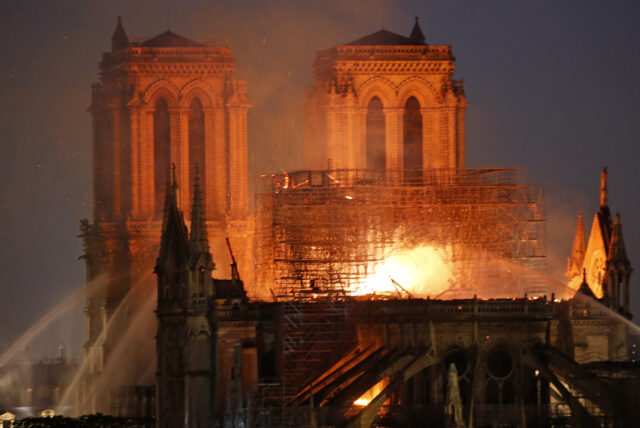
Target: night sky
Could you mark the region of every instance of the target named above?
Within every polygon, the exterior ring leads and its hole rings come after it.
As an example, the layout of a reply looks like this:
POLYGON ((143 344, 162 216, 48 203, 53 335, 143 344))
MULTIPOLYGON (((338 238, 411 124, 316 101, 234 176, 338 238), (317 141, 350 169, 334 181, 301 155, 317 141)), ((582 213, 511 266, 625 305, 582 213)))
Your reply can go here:
MULTIPOLYGON (((467 167, 528 167, 529 182, 545 186, 549 273, 562 281, 579 211, 584 213, 587 234, 598 206, 599 174, 603 165, 609 168, 609 202, 613 213, 620 210, 628 253, 633 267, 640 271, 640 197, 640 149, 637 144, 640 133, 640 2, 634 1, 428 1, 340 0, 310 1, 129 1, 20 1, 0 0, 0 325, 0 353, 50 308, 84 285, 84 266, 78 230, 79 220, 91 215, 91 143, 89 105, 91 83, 96 81, 100 54, 107 49, 119 14, 129 37, 151 37, 168 29, 199 41, 227 35, 238 65, 238 75, 248 81, 249 97, 254 106, 248 115, 251 182, 261 172, 304 168, 302 103, 304 86, 312 84, 311 67, 316 51, 384 29, 408 36, 417 15, 429 44, 452 44, 458 67, 454 78, 464 79, 468 105, 466 119, 467 167)), ((80 304, 31 346, 38 355, 51 354, 61 340, 79 349, 85 329, 80 304)), ((631 278, 633 312, 640 314, 640 272, 631 278)))

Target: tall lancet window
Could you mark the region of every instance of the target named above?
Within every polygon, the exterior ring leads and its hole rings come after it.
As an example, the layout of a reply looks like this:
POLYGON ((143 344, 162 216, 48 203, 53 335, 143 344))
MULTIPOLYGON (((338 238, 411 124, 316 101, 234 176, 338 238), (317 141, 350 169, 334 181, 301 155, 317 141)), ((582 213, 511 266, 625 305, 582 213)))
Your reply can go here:
POLYGON ((201 189, 203 190, 203 200, 206 195, 206 179, 205 140, 205 118, 202 104, 198 98, 194 98, 190 103, 188 129, 189 153, 189 189, 193 189, 195 178, 196 165, 198 165, 201 189))
POLYGON ((405 173, 405 178, 420 178, 422 175, 423 162, 422 139, 422 116, 420 110, 420 105, 415 97, 410 97, 405 104, 404 108, 403 123, 403 153, 405 173))
POLYGON ((385 118, 382 103, 378 97, 373 97, 368 103, 366 119, 366 151, 367 161, 366 165, 367 169, 378 169, 383 170, 386 166, 385 139, 385 118))
POLYGON ((165 193, 167 185, 170 179, 170 166, 171 162, 170 149, 170 117, 167 103, 165 99, 161 98, 155 103, 153 118, 154 158, 154 179, 155 201, 155 215, 162 214, 165 193))

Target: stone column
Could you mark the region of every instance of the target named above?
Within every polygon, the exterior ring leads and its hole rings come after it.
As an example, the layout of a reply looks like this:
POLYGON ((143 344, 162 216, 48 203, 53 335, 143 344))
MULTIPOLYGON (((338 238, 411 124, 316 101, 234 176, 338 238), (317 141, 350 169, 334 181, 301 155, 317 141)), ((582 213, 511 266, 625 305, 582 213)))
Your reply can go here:
POLYGON ((438 123, 437 132, 438 130, 437 138, 437 142, 439 155, 438 158, 439 168, 449 168, 449 150, 450 152, 448 133, 449 129, 448 118, 448 113, 446 108, 439 108, 437 117, 438 123))
POLYGON ((248 106, 228 106, 229 116, 229 181, 230 203, 229 212, 232 217, 243 217, 247 214, 248 208, 248 185, 247 181, 248 167, 246 118, 248 106))
POLYGON ((210 106, 203 109, 204 117, 204 142, 205 146, 204 163, 200 168, 201 173, 205 178, 205 186, 204 190, 205 200, 205 215, 208 221, 217 217, 215 210, 215 202, 216 172, 217 164, 215 154, 215 146, 217 142, 215 138, 216 134, 215 119, 216 110, 210 106))
POLYGON ((334 170, 339 163, 338 144, 338 112, 335 103, 335 95, 329 97, 329 101, 326 110, 326 126, 327 132, 326 136, 327 140, 327 160, 326 158, 327 165, 326 167, 334 170))
MULTIPOLYGON (((189 136, 189 108, 177 108, 170 110, 171 132, 171 163, 176 166, 176 178, 178 181, 178 202, 187 219, 191 219, 191 199, 190 197, 193 185, 190 181, 189 136)), ((201 174, 203 165, 199 165, 201 174)))
POLYGON ((385 122, 385 143, 386 161, 387 177, 393 180, 398 180, 402 177, 400 173, 403 166, 402 128, 402 119, 403 109, 399 108, 384 108, 385 122))
POLYGON ((624 273, 623 282, 624 292, 623 305, 623 309, 625 314, 630 314, 630 297, 629 282, 630 272, 626 271, 624 273))
POLYGON ((139 106, 132 106, 129 106, 130 116, 130 193, 131 202, 130 213, 132 218, 137 219, 140 217, 140 178, 138 165, 140 152, 140 124, 141 110, 139 106))
POLYGON ((465 157, 465 121, 464 123, 465 110, 463 106, 458 106, 457 111, 456 125, 457 133, 457 141, 458 159, 457 168, 464 168, 466 160, 465 157))
POLYGON ((93 206, 93 216, 94 222, 98 221, 102 214, 100 204, 104 197, 103 192, 101 169, 101 165, 104 161, 100 156, 101 150, 103 145, 105 128, 103 124, 103 111, 93 104, 89 109, 92 119, 92 170, 94 203, 93 206))
POLYGON ((422 118, 422 164, 423 169, 434 168, 435 151, 434 148, 433 128, 432 124, 433 120, 433 108, 421 108, 420 110, 422 118))
POLYGON ((601 287, 604 299, 608 307, 613 310, 617 310, 617 303, 615 297, 615 291, 616 285, 615 280, 615 273, 613 269, 607 263, 607 267, 603 277, 601 287))
POLYGON ((107 219, 119 218, 122 214, 122 203, 121 205, 122 195, 121 168, 123 125, 123 112, 119 101, 115 99, 111 105, 112 119, 112 129, 113 137, 111 146, 112 152, 112 163, 110 172, 112 181, 111 192, 108 199, 110 200, 110 208, 107 219))
POLYGON ((431 158, 427 160, 431 168, 443 168, 446 166, 442 161, 444 156, 443 152, 444 152, 442 143, 441 130, 441 108, 431 108, 427 114, 430 125, 431 133, 429 144, 431 148, 431 158))
POLYGON ((342 169, 349 168, 350 135, 351 135, 349 126, 348 109, 345 105, 340 105, 337 111, 337 114, 335 142, 336 154, 334 158, 335 162, 335 169, 342 169))
POLYGON ((357 140, 356 117, 356 109, 354 96, 350 94, 345 100, 346 104, 344 108, 344 137, 342 142, 340 142, 344 148, 344 168, 353 170, 353 169, 357 168, 356 151, 357 153, 357 140))
POLYGON ((457 147, 456 122, 456 111, 455 107, 447 107, 446 111, 447 119, 447 131, 448 153, 448 168, 456 168, 458 164, 457 147))
POLYGON ((354 163, 354 167, 360 169, 366 169, 367 167, 366 160, 367 162, 366 147, 366 120, 367 108, 358 108, 355 112, 355 125, 354 123, 355 133, 354 140, 355 144, 354 157, 355 155, 354 163))
MULTIPOLYGON (((207 137, 207 159, 212 159, 211 167, 213 178, 211 181, 214 191, 212 196, 216 217, 224 215, 227 210, 227 193, 228 185, 227 168, 229 162, 226 149, 227 145, 226 140, 225 109, 221 107, 215 107, 213 110, 211 137, 207 137)), ((207 127, 207 131, 211 128, 207 127)))
POLYGON ((132 168, 135 168, 135 173, 138 177, 138 181, 135 192, 137 201, 137 210, 137 215, 132 216, 134 220, 145 220, 151 218, 154 212, 155 193, 154 180, 155 168, 154 155, 153 110, 146 108, 140 110, 140 131, 138 144, 134 145, 138 150, 132 150, 132 168))

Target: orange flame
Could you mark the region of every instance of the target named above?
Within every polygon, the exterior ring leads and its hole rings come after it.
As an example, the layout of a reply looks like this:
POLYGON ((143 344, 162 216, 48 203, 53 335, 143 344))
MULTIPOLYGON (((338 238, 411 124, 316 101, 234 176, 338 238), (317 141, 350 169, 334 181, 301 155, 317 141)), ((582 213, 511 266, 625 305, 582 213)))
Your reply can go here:
POLYGON ((454 276, 449 265, 446 261, 446 249, 421 244, 413 248, 396 251, 381 262, 373 266, 371 270, 373 273, 366 277, 362 284, 353 287, 350 293, 354 295, 407 293, 414 297, 424 297, 438 295, 449 288, 454 276))

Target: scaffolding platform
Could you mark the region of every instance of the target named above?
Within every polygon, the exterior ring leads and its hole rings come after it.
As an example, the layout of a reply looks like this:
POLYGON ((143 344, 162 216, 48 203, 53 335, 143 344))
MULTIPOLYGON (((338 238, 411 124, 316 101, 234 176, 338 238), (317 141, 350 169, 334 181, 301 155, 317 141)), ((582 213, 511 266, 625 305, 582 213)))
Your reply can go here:
POLYGON ((354 293, 386 258, 398 250, 424 245, 440 249, 453 273, 448 294, 427 296, 433 298, 498 297, 542 296, 548 292, 543 274, 546 267, 545 218, 542 186, 527 185, 525 169, 495 169, 434 169, 413 171, 345 170, 301 171, 264 176, 257 199, 256 256, 257 283, 266 287, 275 299, 288 302, 283 306, 283 372, 302 383, 311 376, 311 361, 328 354, 344 341, 348 330, 343 324, 348 310, 348 296, 354 293))

